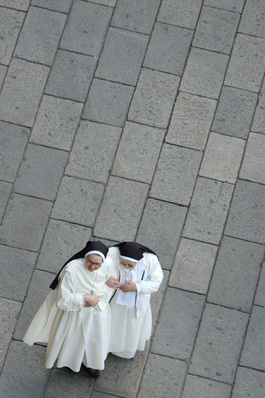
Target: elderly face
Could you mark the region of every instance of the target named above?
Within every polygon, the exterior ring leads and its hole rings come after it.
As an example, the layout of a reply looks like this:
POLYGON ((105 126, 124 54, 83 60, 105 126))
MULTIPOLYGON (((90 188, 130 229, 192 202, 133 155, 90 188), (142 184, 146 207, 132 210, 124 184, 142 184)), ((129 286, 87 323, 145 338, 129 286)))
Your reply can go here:
POLYGON ((85 259, 86 269, 87 267, 88 271, 92 272, 100 268, 103 262, 103 260, 99 255, 93 254, 89 254, 85 259))
POLYGON ((135 262, 123 259, 124 258, 120 258, 120 264, 126 269, 134 269, 136 267, 137 263, 138 262, 135 262))

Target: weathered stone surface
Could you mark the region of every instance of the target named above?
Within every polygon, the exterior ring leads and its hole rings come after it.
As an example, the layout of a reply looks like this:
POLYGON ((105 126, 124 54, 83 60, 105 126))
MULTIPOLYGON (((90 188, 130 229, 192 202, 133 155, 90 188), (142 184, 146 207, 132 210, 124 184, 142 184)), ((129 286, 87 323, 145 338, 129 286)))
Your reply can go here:
POLYGON ((56 11, 64 13, 68 13, 72 4, 72 0, 64 0, 63 2, 56 0, 45 0, 45 2, 44 2, 41 0, 31 0, 31 5, 39 6, 43 8, 45 8, 56 11))
POLYGON ((260 92, 259 99, 255 112, 254 117, 254 119, 251 127, 252 131, 257 132, 259 132, 265 134, 265 118, 264 114, 265 106, 265 79, 264 82, 260 92))
POLYGON ((265 134, 250 133, 248 139, 245 153, 239 176, 240 178, 263 184, 265 184, 265 134))
POLYGON ((202 1, 200 0, 188 0, 184 1, 180 0, 164 0, 161 4, 158 16, 158 21, 163 22, 170 24, 184 27, 194 29, 200 12, 202 1))
POLYGON ((30 0, 1 0, 1 6, 9 7, 15 9, 21 10, 23 11, 27 11, 29 7, 30 0))
POLYGON ((255 298, 255 304, 258 305, 265 307, 265 265, 263 262, 263 266, 261 272, 257 290, 255 298))
POLYGON ((204 0, 204 4, 208 6, 216 7, 218 8, 236 12, 242 12, 245 1, 246 0, 233 0, 233 2, 232 2, 229 0, 222 0, 222 2, 221 2, 218 0, 204 0))
POLYGON ((22 24, 24 20, 25 14, 22 12, 6 8, 1 8, 0 19, 0 34, 1 38, 0 47, 0 62, 5 65, 9 65, 16 43, 22 24))
POLYGON ((60 369, 52 369, 47 386, 45 392, 44 398, 69 398, 77 396, 86 396, 91 393, 94 381, 88 374, 86 375, 82 373, 82 377, 79 373, 72 372, 70 369, 64 368, 60 369))
POLYGON ((4 214, 9 198, 12 188, 12 184, 0 181, 0 220, 1 220, 4 214))
POLYGON ((207 298, 208 302, 212 302, 223 306, 232 308, 250 313, 252 308, 255 292, 257 285, 264 253, 264 246, 253 243, 227 237, 224 237, 221 244, 213 274, 212 280, 207 298))
POLYGON ((208 398, 230 398, 231 390, 231 386, 229 385, 208 379, 203 378, 193 375, 187 375, 183 392, 182 398, 195 398, 199 397, 208 398))
POLYGON ((242 367, 239 367, 236 375, 235 384, 232 396, 232 398, 243 398, 255 394, 255 398, 263 398, 265 393, 264 380, 264 372, 260 372, 255 370, 242 367))
POLYGON ((241 19, 239 29, 240 32, 253 36, 265 37, 265 4, 263 0, 246 1, 243 13, 241 19))

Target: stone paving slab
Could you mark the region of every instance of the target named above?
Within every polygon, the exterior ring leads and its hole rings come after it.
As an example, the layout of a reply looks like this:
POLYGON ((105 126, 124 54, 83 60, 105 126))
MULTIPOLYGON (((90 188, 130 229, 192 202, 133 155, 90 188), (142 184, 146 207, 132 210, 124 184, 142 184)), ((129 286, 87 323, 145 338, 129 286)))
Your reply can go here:
POLYGON ((252 131, 257 132, 259 132, 265 134, 265 120, 264 116, 265 98, 265 81, 264 79, 263 85, 260 92, 259 101, 257 107, 255 111, 254 118, 252 125, 252 131))
POLYGON ((261 0, 257 0, 251 1, 247 0, 245 6, 240 23, 239 30, 240 32, 250 34, 248 35, 254 36, 265 37, 265 3, 261 0))
POLYGON ((12 189, 12 185, 9 183, 4 182, 0 182, 0 220, 1 220, 4 214, 9 198, 12 189))
POLYGON ((242 398, 247 395, 248 396, 255 394, 255 398, 263 398, 265 393, 264 378, 264 373, 255 370, 242 367, 239 367, 238 370, 235 381, 235 384, 232 396, 232 398, 242 398))
POLYGON ((79 396, 83 396, 85 397, 91 394, 94 382, 93 378, 81 376, 80 374, 73 372, 70 369, 64 368, 60 369, 53 369, 51 372, 45 393, 43 398, 71 398, 79 396))
POLYGON ((240 178, 247 180, 249 180, 263 184, 265 183, 265 135, 262 134, 250 133, 248 138, 245 155, 244 156, 243 162, 240 173, 240 178))
POLYGON ((183 392, 182 398, 195 398, 199 397, 208 398, 230 398, 231 390, 231 386, 226 384, 211 380, 196 376, 192 375, 188 375, 186 379, 185 386, 183 392))
POLYGON ((265 266, 263 262, 263 264, 257 290, 255 298, 255 304, 258 305, 265 307, 265 266))
POLYGON ((158 21, 178 26, 194 29, 195 25, 196 25, 202 2, 201 0, 185 0, 187 1, 179 0, 164 0, 161 4, 161 6, 157 17, 158 21))

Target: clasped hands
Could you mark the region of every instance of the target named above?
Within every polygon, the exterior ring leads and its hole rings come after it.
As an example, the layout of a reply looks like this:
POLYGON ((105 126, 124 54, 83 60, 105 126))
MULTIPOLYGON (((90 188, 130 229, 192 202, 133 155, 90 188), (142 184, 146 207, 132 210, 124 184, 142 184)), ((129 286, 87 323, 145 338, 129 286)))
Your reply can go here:
POLYGON ((102 295, 95 294, 97 293, 91 292, 93 293, 84 295, 85 304, 84 307, 91 307, 95 308, 98 303, 101 296, 102 295))
POLYGON ((106 281, 106 285, 111 288, 114 289, 119 289, 124 292, 129 292, 133 291, 137 292, 137 288, 135 283, 133 282, 127 281, 123 284, 121 284, 115 277, 111 277, 106 281))

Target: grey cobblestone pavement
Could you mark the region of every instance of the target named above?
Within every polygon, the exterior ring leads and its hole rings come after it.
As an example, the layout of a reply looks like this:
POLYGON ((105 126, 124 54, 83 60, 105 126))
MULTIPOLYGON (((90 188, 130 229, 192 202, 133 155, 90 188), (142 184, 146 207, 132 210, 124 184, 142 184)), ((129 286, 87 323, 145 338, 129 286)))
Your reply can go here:
POLYGON ((194 398, 265 398, 265 275, 264 256, 265 232, 265 0, 0 0, 0 262, 1 266, 0 319, 0 398, 7 398, 194 398), (151 247, 159 255, 165 276, 161 289, 152 298, 154 332, 151 343, 131 361, 109 355, 99 380, 91 379, 83 369, 77 374, 65 369, 44 369, 45 346, 37 345, 29 347, 21 341, 33 316, 47 294, 54 275, 69 256, 81 248, 91 238, 98 238, 109 244, 122 240, 136 240, 151 247))

